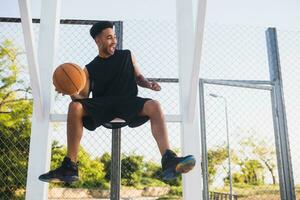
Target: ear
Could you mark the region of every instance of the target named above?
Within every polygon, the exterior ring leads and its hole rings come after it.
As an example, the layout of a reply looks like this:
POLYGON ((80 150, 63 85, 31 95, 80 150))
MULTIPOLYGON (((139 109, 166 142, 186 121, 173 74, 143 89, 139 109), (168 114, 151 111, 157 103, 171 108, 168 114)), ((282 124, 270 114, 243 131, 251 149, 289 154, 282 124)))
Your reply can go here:
POLYGON ((94 39, 97 44, 99 41, 99 37, 97 35, 94 39))
POLYGON ((97 45, 100 45, 101 44, 101 40, 99 36, 99 35, 95 37, 95 41, 97 45))

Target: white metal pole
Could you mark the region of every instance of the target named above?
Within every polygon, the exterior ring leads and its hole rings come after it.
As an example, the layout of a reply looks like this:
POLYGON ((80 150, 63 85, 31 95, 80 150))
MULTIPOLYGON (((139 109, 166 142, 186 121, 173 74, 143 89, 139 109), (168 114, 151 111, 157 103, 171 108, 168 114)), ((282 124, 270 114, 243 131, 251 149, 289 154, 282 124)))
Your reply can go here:
POLYGON ((194 38, 193 53, 193 65, 191 75, 189 93, 188 98, 189 96, 188 109, 188 120, 192 122, 194 115, 195 117, 195 108, 197 103, 197 96, 195 91, 198 91, 199 76, 200 70, 200 63, 201 59, 203 42, 204 28, 205 23, 206 5, 206 0, 200 0, 195 2, 197 2, 197 4, 195 30, 194 38))
POLYGON ((201 165, 201 151, 199 119, 199 105, 195 104, 194 116, 190 118, 194 120, 188 120, 188 110, 191 96, 198 97, 198 83, 196 82, 196 86, 193 86, 193 90, 190 90, 191 86, 191 80, 193 69, 194 51, 194 36, 193 9, 192 0, 177 0, 176 7, 177 5, 177 29, 178 39, 179 65, 180 107, 182 120, 181 127, 181 133, 183 154, 193 154, 196 159, 196 164, 195 169, 183 176, 183 199, 188 200, 202 200, 202 188, 201 165), (189 93, 193 91, 193 95, 189 93))
POLYGON ((32 93, 34 101, 34 107, 33 109, 37 118, 41 118, 43 115, 43 104, 42 106, 43 100, 42 102, 41 87, 40 76, 38 67, 37 56, 36 52, 34 36, 32 24, 32 19, 30 11, 30 4, 29 0, 19 0, 19 8, 21 17, 22 27, 26 52, 28 66, 30 78, 30 84, 32 89, 32 93))
POLYGON ((48 196, 48 184, 42 182, 37 179, 39 175, 49 170, 50 163, 51 147, 50 121, 51 91, 53 67, 55 63, 55 55, 57 44, 57 35, 59 24, 60 5, 60 1, 56 0, 52 0, 50 1, 42 1, 41 16, 41 20, 39 30, 39 39, 38 58, 40 69, 40 74, 42 90, 44 117, 40 120, 34 115, 32 119, 32 128, 30 145, 29 160, 26 193, 26 200, 46 200, 48 196))

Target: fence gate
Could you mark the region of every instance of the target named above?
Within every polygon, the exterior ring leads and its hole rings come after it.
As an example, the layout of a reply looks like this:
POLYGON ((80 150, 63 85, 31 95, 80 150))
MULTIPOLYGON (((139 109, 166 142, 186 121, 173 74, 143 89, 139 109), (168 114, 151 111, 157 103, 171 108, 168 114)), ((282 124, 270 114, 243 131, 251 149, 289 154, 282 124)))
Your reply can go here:
POLYGON ((209 79, 200 79, 199 84, 199 97, 201 121, 202 149, 203 196, 203 199, 274 199, 295 200, 295 194, 289 144, 285 109, 282 86, 281 74, 276 32, 275 28, 269 28, 266 32, 267 45, 269 62, 270 81, 250 80, 231 80, 209 79))

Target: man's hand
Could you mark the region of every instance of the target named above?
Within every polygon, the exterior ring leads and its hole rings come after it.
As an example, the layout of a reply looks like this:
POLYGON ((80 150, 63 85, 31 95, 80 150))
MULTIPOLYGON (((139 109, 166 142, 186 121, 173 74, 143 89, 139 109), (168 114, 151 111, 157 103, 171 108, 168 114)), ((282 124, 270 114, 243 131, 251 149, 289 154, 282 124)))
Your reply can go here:
POLYGON ((63 97, 65 94, 61 92, 63 91, 59 91, 55 86, 55 90, 58 94, 62 94, 63 97))
MULTIPOLYGON (((72 100, 78 99, 82 99, 83 97, 78 93, 80 92, 70 95, 68 96, 70 96, 72 100)), ((63 93, 56 88, 55 89, 55 90, 57 93, 62 95, 63 96, 67 95, 63 93)))
POLYGON ((151 83, 149 85, 149 89, 156 91, 160 91, 161 89, 161 87, 157 82, 153 81, 148 83, 151 83))
POLYGON ((79 99, 83 99, 84 97, 78 93, 71 95, 70 96, 72 100, 79 99))

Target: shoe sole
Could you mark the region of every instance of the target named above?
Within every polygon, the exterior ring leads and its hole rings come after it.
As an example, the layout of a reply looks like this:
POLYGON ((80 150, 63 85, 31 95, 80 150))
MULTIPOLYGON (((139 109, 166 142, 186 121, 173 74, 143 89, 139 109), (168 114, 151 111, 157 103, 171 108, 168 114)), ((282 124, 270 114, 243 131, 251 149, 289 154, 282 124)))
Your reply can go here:
POLYGON ((177 164, 176 168, 175 168, 177 173, 186 173, 193 169, 195 165, 196 162, 194 156, 191 155, 191 156, 186 157, 184 160, 177 164))
POLYGON ((69 176, 67 177, 56 178, 46 179, 40 178, 38 179, 44 182, 53 183, 69 183, 74 182, 79 180, 79 177, 77 176, 69 176))
POLYGON ((175 170, 171 169, 167 169, 163 174, 163 180, 169 181, 167 180, 172 180, 176 179, 179 174, 186 173, 193 169, 195 165, 196 162, 194 156, 191 155, 191 156, 186 157, 186 158, 176 165, 175 170))

